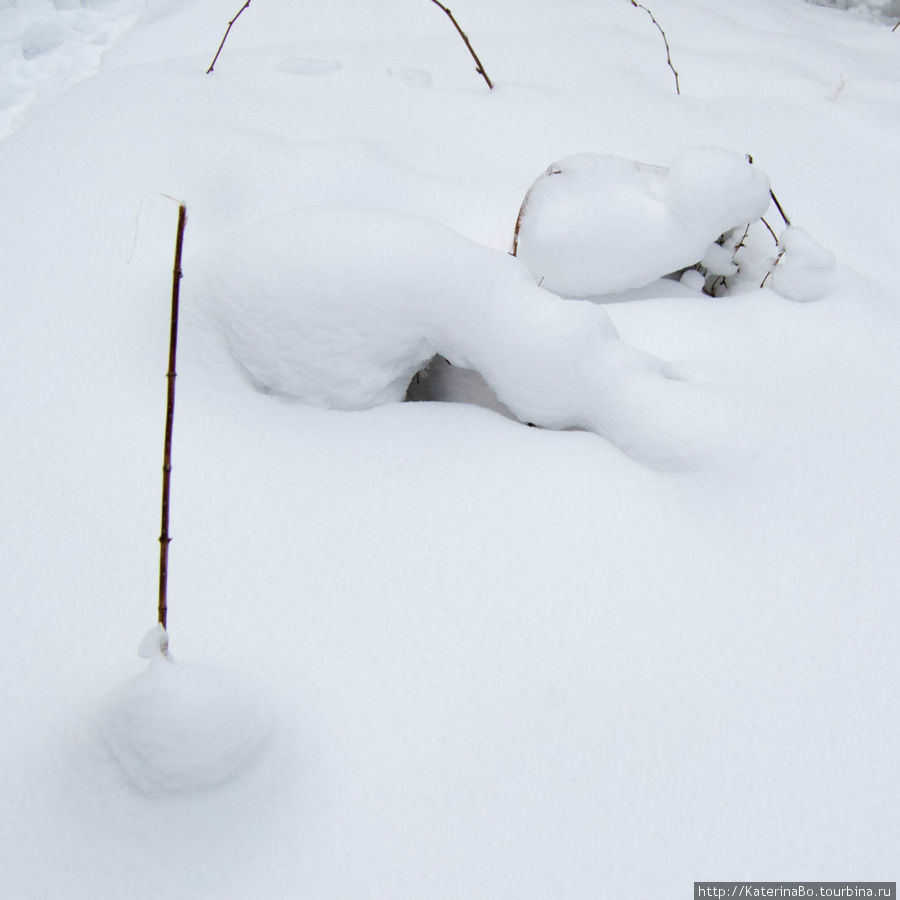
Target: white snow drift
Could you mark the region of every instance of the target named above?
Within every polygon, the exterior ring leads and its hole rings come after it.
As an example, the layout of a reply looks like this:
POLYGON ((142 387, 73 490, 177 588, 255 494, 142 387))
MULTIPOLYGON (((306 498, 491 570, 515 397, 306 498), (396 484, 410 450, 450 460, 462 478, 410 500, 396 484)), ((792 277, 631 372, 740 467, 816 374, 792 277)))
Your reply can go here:
POLYGON ((709 247, 726 231, 759 219, 769 205, 769 183, 765 174, 740 154, 714 148, 693 148, 680 154, 669 169, 614 157, 589 154, 573 155, 551 165, 529 190, 520 215, 517 255, 543 286, 553 291, 571 296, 601 295, 643 286, 660 277, 709 258, 709 247))
POLYGON ((646 409, 672 407, 691 389, 668 378, 666 363, 623 344, 603 307, 580 300, 564 300, 536 286, 519 262, 505 253, 482 246, 427 220, 386 214, 312 209, 292 211, 254 223, 201 255, 190 264, 196 299, 220 324, 233 357, 259 390, 313 405, 355 410, 403 399, 412 376, 437 352, 456 366, 478 371, 500 399, 520 420, 552 428, 578 427, 602 434, 627 451, 647 461, 658 459, 661 445, 673 442, 646 409))

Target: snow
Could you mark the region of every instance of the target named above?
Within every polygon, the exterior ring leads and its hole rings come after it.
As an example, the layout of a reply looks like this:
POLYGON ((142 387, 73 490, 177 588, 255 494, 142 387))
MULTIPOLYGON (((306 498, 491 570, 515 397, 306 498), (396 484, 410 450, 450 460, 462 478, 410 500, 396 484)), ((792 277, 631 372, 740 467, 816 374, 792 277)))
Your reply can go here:
POLYGON ((783 251, 777 265, 773 270, 772 287, 778 294, 790 300, 805 302, 821 299, 833 290, 839 275, 834 254, 823 248, 802 228, 790 227, 785 229, 779 241, 779 252, 783 251))
MULTIPOLYGON (((497 85, 489 92, 441 11, 426 3, 252 4, 237 22, 212 76, 204 74, 235 6, 214 1, 57 4, 0 2, 3 131, 0 147, 0 366, 4 620, 0 894, 5 898, 564 897, 685 896, 696 878, 887 878, 898 857, 897 537, 900 530, 897 267, 898 44, 884 16, 790 0, 657 0, 652 9, 668 34, 683 93, 676 96, 657 30, 632 5, 459 0, 452 7, 497 85), (518 209, 536 174, 567 157, 651 161, 669 169, 693 152, 714 155, 728 177, 697 206, 729 213, 672 231, 710 271, 740 266, 716 299, 697 270, 581 300, 561 299, 508 253, 518 209), (175 198, 187 202, 169 558, 169 659, 153 628, 138 659, 133 647, 156 619, 160 474, 175 198), (749 220, 764 172, 793 223, 777 246, 761 223, 710 249, 729 219, 749 220), (408 375, 415 403, 397 402, 408 375)), ((612 268, 660 266, 669 242, 629 241, 612 268)), ((684 203, 717 179, 688 164, 684 203)))
POLYGON ((261 753, 268 731, 263 701, 246 683, 246 676, 217 667, 176 664, 164 651, 166 636, 160 625, 148 631, 140 645, 139 656, 150 659, 147 669, 120 687, 98 720, 101 736, 131 786, 145 795, 155 796, 212 788, 238 776, 261 753))
POLYGON ((14 131, 34 110, 95 70, 102 52, 135 20, 142 5, 138 0, 3 0, 0 4, 0 138, 14 131))
POLYGON ((191 300, 219 324, 232 358, 258 391, 321 406, 353 411, 403 399, 414 375, 438 352, 454 365, 480 373, 501 403, 523 421, 551 428, 580 427, 602 434, 628 452, 649 462, 673 464, 682 449, 656 424, 685 409, 663 362, 622 345, 604 308, 584 302, 565 301, 535 286, 517 261, 504 252, 486 248, 424 220, 382 214, 306 209, 269 217, 236 232, 191 262, 191 300))
POLYGON ((723 233, 758 220, 769 206, 768 178, 742 155, 714 148, 700 147, 680 152, 669 169, 596 154, 579 154, 553 163, 528 191, 520 217, 517 254, 543 287, 569 296, 587 296, 607 294, 644 286, 667 274, 695 265, 711 253, 709 248, 723 233))

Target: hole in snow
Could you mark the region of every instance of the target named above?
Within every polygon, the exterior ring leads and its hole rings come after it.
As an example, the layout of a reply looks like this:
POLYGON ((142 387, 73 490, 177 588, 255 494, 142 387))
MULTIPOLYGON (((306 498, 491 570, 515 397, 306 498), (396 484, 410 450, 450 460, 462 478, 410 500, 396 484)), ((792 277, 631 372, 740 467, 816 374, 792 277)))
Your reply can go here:
POLYGON ((452 365, 443 355, 437 354, 413 377, 408 386, 405 399, 410 402, 427 401, 468 403, 490 409, 510 419, 517 420, 507 407, 502 403, 480 374, 475 371, 452 365))

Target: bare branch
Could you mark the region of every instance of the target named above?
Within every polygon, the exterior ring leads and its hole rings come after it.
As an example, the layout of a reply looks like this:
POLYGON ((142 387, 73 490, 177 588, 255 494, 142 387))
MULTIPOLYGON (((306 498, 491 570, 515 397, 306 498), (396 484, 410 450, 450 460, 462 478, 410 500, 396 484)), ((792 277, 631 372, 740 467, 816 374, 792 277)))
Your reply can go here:
POLYGON ((476 71, 482 76, 490 90, 493 90, 493 85, 480 60, 470 42, 468 37, 462 29, 449 8, 438 0, 430 0, 437 6, 448 16, 465 44, 476 65, 476 71))
POLYGON ((766 227, 773 239, 776 245, 778 245, 778 238, 774 231, 765 218, 761 218, 760 220, 765 227, 766 227))
POLYGON ((667 63, 674 76, 677 95, 680 95, 680 88, 679 75, 673 64, 671 56, 670 47, 666 33, 659 23, 650 9, 635 0, 630 0, 633 7, 644 10, 648 15, 660 33, 664 41, 667 55, 667 63))
POLYGON ((213 72, 214 66, 221 52, 230 31, 233 25, 236 20, 250 4, 253 0, 247 0, 244 4, 229 22, 222 40, 210 65, 205 74, 209 74, 213 72))
POLYGON ((770 197, 774 202, 778 211, 787 227, 791 227, 791 222, 784 211, 774 192, 770 189, 770 197))
POLYGON ((760 285, 761 290, 765 286, 766 282, 773 273, 775 269, 781 261, 785 253, 785 247, 781 246, 771 266, 764 277, 760 285))
POLYGON ((161 530, 159 541, 160 547, 158 621, 165 630, 167 626, 167 582, 169 534, 169 504, 171 473, 171 453, 175 395, 176 361, 180 282, 182 275, 181 262, 184 232, 186 221, 186 207, 182 202, 179 206, 179 212, 173 273, 170 327, 169 362, 167 377, 167 402, 164 447, 161 530))

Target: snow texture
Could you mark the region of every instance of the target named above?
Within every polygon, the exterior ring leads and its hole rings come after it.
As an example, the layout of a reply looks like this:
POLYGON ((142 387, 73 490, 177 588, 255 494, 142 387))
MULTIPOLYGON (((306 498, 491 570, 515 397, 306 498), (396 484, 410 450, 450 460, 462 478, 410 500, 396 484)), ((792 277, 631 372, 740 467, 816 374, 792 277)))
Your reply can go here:
POLYGON ((580 154, 553 163, 528 191, 520 220, 517 255, 544 287, 569 296, 601 295, 643 286, 665 275, 693 265, 710 256, 712 243, 729 229, 758 220, 769 205, 769 183, 764 173, 739 154, 713 148, 695 148, 679 154, 668 169, 607 156, 580 154))

